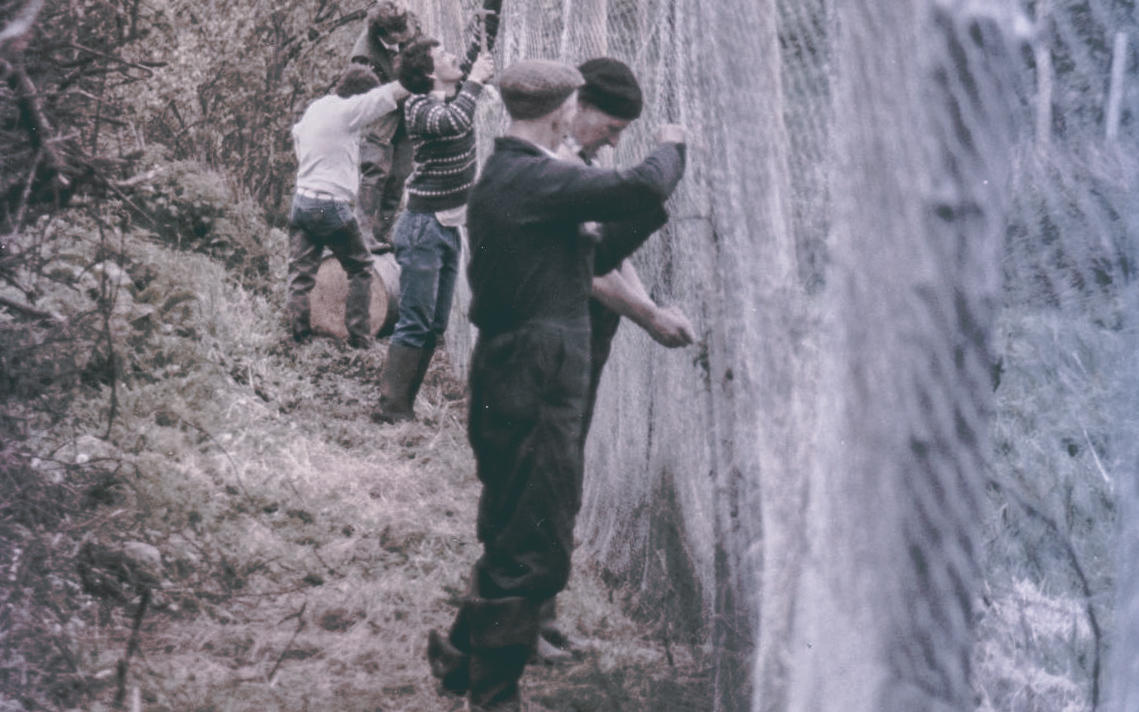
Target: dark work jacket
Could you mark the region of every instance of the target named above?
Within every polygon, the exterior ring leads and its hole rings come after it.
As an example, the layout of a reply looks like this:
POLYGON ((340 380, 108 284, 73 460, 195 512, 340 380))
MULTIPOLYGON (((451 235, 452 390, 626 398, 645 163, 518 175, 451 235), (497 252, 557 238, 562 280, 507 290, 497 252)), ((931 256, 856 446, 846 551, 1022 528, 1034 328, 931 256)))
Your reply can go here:
MULTIPOLYGON (((350 61, 371 67, 382 84, 397 80, 399 75, 396 68, 398 55, 418 38, 413 39, 399 46, 398 50, 389 49, 371 32, 370 23, 365 22, 365 26, 357 38, 350 55, 350 61)), ((373 122, 363 138, 376 144, 383 145, 407 140, 407 133, 403 123, 402 101, 400 111, 389 113, 373 122)), ((502 0, 483 0, 482 8, 496 13, 488 17, 486 24, 488 51, 493 51, 499 26, 502 0)), ((469 44, 461 63, 464 79, 469 72, 481 49, 481 36, 477 31, 469 44)), ((417 25, 419 21, 414 12, 409 12, 408 22, 417 25)))
POLYGON ((663 205, 683 175, 685 163, 684 145, 662 144, 639 165, 629 170, 610 170, 560 161, 531 143, 512 137, 499 137, 471 194, 467 213, 471 257, 468 273, 472 294, 470 320, 485 334, 502 333, 528 321, 546 321, 567 324, 588 323, 592 277, 612 270, 668 220, 663 205), (584 237, 578 226, 589 221, 606 223, 598 238, 584 237))

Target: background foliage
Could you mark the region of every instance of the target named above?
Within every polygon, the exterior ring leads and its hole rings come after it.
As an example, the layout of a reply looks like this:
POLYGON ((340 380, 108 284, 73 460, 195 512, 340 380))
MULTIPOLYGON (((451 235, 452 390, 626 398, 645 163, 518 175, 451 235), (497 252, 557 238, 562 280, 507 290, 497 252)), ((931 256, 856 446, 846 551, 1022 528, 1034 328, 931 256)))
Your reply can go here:
MULTIPOLYGON (((438 593, 456 585, 473 555, 471 503, 475 494, 461 440, 461 385, 439 376, 426 393, 432 427, 395 431, 379 444, 365 414, 380 357, 355 358, 324 342, 300 353, 282 347, 283 220, 295 168, 288 130, 301 108, 330 87, 363 20, 364 1, 46 0, 0 6, 0 28, 15 26, 28 7, 39 11, 27 34, 0 39, 0 510, 0 710, 99 708, 137 688, 152 709, 300 709, 350 697, 364 708, 375 698, 398 709, 427 709, 436 702, 422 668, 385 668, 390 659, 418 658, 419 632, 447 617, 438 593), (340 688, 315 691, 281 672, 306 659, 340 688), (455 487, 454 500, 428 500, 421 477, 455 487), (147 666, 129 652, 136 619, 146 643, 147 666), (311 473, 352 472, 333 489, 311 473), (393 645, 376 654, 378 636, 393 645)), ((1101 144, 1112 29, 1129 20, 1134 3, 1061 2, 1038 43, 1048 50, 1023 60, 1033 73, 1049 62, 1055 78, 1045 112, 1026 89, 1023 123, 1046 125, 1047 150, 1021 152, 1005 252, 1006 303, 998 334, 986 580, 975 659, 981 709, 1082 711, 1095 706, 1111 634, 1115 501, 1123 428, 1107 407, 1129 355, 1119 290, 1133 276, 1127 219, 1116 210, 1128 167, 1101 144)), ((586 709, 701 709, 708 695, 699 620, 683 645, 655 605, 643 606, 636 625, 606 606, 609 592, 581 571, 574 626, 605 643, 565 683, 586 709)), ((827 2, 782 4, 781 42, 804 63, 788 63, 787 83, 818 104, 789 107, 797 173, 807 203, 792 206, 806 236, 801 278, 815 292, 826 284, 825 187, 818 171, 827 126, 816 126, 826 102, 827 2)), ((660 4, 610 1, 610 15, 648 21, 660 4)), ((549 0, 529 13, 556 18, 568 3, 549 0)), ((1120 132, 1133 139, 1135 117, 1125 113, 1120 132)), ((641 601, 634 587, 614 599, 641 601)))
MULTIPOLYGON (((329 88, 361 26, 364 4, 168 1, 36 0, 0 7, 0 33, 30 10, 40 13, 25 35, 0 39, 0 191, 0 519, 0 710, 306 710, 311 708, 433 710, 441 705, 421 651, 425 630, 446 627, 476 551, 473 521, 477 487, 463 433, 464 385, 451 379, 442 354, 420 395, 420 422, 381 431, 368 419, 384 349, 361 354, 324 339, 299 349, 284 339, 285 211, 295 168, 289 130, 300 109, 329 88)), ((696 649, 673 649, 624 617, 601 587, 582 571, 564 624, 593 640, 591 651, 562 672, 542 671, 529 683, 531 693, 552 702, 567 691, 589 709, 684 709, 701 706, 707 691, 696 649)))

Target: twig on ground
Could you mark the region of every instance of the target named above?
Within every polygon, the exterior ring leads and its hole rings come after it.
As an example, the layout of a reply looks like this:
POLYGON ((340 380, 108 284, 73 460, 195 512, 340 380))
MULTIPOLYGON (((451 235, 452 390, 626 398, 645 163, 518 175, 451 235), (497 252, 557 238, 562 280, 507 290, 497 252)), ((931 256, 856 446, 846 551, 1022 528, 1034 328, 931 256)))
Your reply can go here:
POLYGON ((56 323, 62 321, 61 316, 23 304, 2 296, 0 296, 0 306, 40 320, 56 323))
POLYGON ((140 602, 135 615, 130 638, 124 658, 118 663, 117 676, 118 687, 114 703, 115 709, 121 709, 125 700, 127 674, 131 658, 138 649, 138 644, 141 625, 150 601, 150 587, 143 587, 140 602))
POLYGON ((307 599, 297 613, 292 614, 281 621, 282 623, 294 617, 298 619, 298 625, 288 642, 283 648, 274 666, 267 676, 267 680, 270 686, 274 685, 276 675, 284 659, 292 644, 301 631, 305 628, 306 622, 303 615, 307 607, 307 599))

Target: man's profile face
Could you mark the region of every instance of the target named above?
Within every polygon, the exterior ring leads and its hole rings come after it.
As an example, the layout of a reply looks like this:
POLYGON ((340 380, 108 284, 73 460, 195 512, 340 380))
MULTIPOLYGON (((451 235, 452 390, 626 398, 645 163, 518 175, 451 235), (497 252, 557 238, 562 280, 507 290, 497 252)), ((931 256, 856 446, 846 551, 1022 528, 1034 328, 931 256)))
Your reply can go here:
POLYGON ((583 156, 588 160, 592 160, 604 146, 616 147, 623 131, 629 125, 630 121, 613 117, 587 103, 579 103, 578 112, 573 124, 572 134, 577 143, 581 146, 583 156))
POLYGON ((434 65, 434 70, 432 75, 436 80, 444 82, 452 82, 457 81, 462 78, 463 74, 458 56, 446 50, 441 46, 437 45, 430 50, 434 65))

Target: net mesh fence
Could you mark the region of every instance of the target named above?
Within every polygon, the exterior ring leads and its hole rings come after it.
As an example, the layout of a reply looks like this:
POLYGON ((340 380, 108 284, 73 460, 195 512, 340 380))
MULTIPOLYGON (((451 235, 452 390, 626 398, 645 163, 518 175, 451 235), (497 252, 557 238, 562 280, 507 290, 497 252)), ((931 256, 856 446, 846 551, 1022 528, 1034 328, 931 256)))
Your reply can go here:
MULTIPOLYGON (((643 85, 645 110, 600 162, 631 167, 653 147, 654 129, 672 121, 690 130, 687 174, 669 203, 670 223, 631 259, 655 301, 682 309, 697 329, 697 344, 669 351, 626 322, 608 364, 588 445, 585 501, 578 525, 577 565, 597 569, 632 612, 708 669, 714 710, 1133 710, 1139 695, 1139 569, 1133 562, 1139 527, 1139 382, 1135 243, 1139 228, 1139 18, 1134 0, 506 0, 495 54, 499 70, 524 57, 579 61, 605 54, 627 62, 643 85)), ((361 26, 366 3, 299 2, 286 13, 260 0, 228 3, 165 0, 155 3, 45 3, 43 26, 85 28, 83 17, 114 17, 121 34, 141 15, 170 49, 153 63, 148 47, 125 46, 121 92, 137 94, 139 131, 94 132, 90 146, 164 144, 174 157, 224 168, 271 211, 282 212, 294 176, 286 113, 328 90, 361 26), (268 50, 240 61, 253 42, 268 50)), ((31 77, 44 93, 22 87, 4 55, 0 137, 10 149, 0 160, 8 209, 26 202, 37 170, 38 139, 18 127, 40 105, 61 115, 102 115, 100 72, 75 79, 62 49, 56 71, 31 77)), ((478 0, 407 0, 427 32, 455 50, 476 39, 478 0)), ((469 294, 461 284, 447 342, 451 365, 464 373, 476 333, 464 320, 469 294)), ((492 88, 478 104, 479 155, 485 158, 509 122, 492 88)), ((78 151, 74 135, 48 142, 63 159, 78 151)), ((0 16, 9 25, 22 5, 9 3, 0 16)))
MULTIPOLYGON (((631 166, 652 148, 652 131, 663 122, 683 123, 691 132, 688 172, 670 205, 671 222, 632 259, 655 300, 680 306, 698 328, 697 346, 668 352, 630 325, 623 328, 607 370, 588 449, 586 504, 579 522, 580 560, 602 569, 627 595, 631 608, 704 653, 714 677, 715 709, 831 709, 842 684, 868 690, 843 709, 1091 709, 1105 703, 1109 651, 1135 650, 1114 613, 1119 514, 1134 497, 1133 298, 1139 53, 1135 3, 1118 1, 916 0, 894 3, 848 0, 532 0, 505 2, 497 54, 498 67, 533 56, 572 62, 606 54, 626 61, 642 82, 646 109, 604 163, 631 166), (877 686, 827 674, 843 658, 853 671, 889 680, 877 686), (810 652, 821 640, 834 645, 829 667, 810 652), (866 644, 844 659, 842 634, 866 644)), ((444 43, 466 44, 478 2, 419 1, 415 8, 444 43)), ((481 157, 508 122, 494 99, 480 105, 481 157)), ((457 323, 448 338, 461 371, 474 332, 457 323)))

